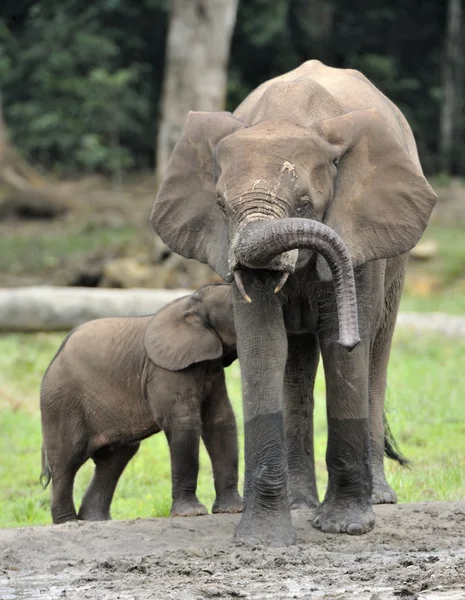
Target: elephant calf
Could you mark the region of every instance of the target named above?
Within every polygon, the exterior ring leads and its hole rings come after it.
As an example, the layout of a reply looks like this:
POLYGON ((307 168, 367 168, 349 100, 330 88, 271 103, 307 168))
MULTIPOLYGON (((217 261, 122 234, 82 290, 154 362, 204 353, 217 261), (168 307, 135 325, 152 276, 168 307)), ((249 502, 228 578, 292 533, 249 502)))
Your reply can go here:
POLYGON ((201 434, 211 459, 216 493, 213 512, 241 512, 242 502, 237 490, 238 474, 238 456, 236 423, 225 385, 224 368, 236 359, 234 322, 230 288, 225 283, 204 286, 192 295, 175 300, 154 315, 128 318, 105 318, 89 322, 75 329, 64 341, 44 376, 41 388, 41 407, 43 438, 41 479, 45 488, 52 479, 52 516, 54 524, 76 519, 101 520, 110 519, 110 506, 117 483, 125 467, 138 450, 141 440, 163 430, 167 437, 170 449, 172 476, 172 516, 191 516, 207 514, 207 509, 197 500, 196 491, 199 462, 199 441, 201 434), (77 515, 73 500, 73 482, 78 470, 89 457, 95 461, 95 471, 77 515))

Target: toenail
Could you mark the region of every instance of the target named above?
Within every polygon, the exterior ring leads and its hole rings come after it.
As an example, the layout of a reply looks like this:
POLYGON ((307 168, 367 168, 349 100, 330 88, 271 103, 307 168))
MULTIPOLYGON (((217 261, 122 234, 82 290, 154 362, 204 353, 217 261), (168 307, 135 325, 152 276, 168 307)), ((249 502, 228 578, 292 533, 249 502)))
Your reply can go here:
POLYGON ((322 530, 326 533, 335 534, 340 533, 340 531, 341 529, 339 524, 335 523, 330 523, 322 530))
POLYGON ((364 529, 362 525, 359 523, 350 523, 347 527, 347 533, 351 535, 361 535, 364 533, 364 529))
POLYGON ((285 544, 281 543, 283 542, 275 541, 271 541, 269 545, 270 548, 281 548, 285 547, 285 544))
POLYGON ((262 544, 261 540, 255 537, 250 537, 245 539, 245 544, 253 546, 260 545, 262 544))

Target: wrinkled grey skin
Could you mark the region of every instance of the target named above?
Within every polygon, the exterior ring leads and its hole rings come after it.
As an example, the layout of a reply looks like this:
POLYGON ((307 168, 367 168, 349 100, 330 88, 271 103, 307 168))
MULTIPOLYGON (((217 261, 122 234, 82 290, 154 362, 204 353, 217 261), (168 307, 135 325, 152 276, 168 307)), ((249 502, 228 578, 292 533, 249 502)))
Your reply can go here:
POLYGON ((244 510, 234 538, 240 542, 280 546, 295 542, 290 507, 318 505, 313 463, 313 385, 320 353, 324 364, 327 394, 328 432, 327 462, 329 481, 325 497, 317 510, 312 524, 325 532, 361 534, 371 529, 375 523, 371 502, 394 502, 396 497, 386 481, 383 468, 383 412, 387 365, 404 275, 406 254, 422 236, 437 197, 424 177, 411 130, 401 112, 358 71, 329 68, 318 61, 310 61, 291 72, 262 84, 232 113, 190 113, 158 193, 151 216, 152 227, 172 250, 210 265, 225 280, 232 281, 238 353, 241 365, 245 431, 245 477, 244 510))
POLYGON ((200 435, 204 441, 212 463, 216 494, 213 512, 241 512, 242 502, 237 490, 238 472, 238 455, 236 423, 225 385, 224 368, 236 359, 234 321, 230 286, 225 284, 204 286, 194 294, 175 300, 154 315, 142 317, 97 319, 80 326, 66 338, 43 378, 40 401, 43 433, 43 477, 46 485, 52 478, 52 516, 54 524, 76 519, 101 520, 110 519, 110 506, 117 483, 125 467, 138 450, 141 440, 163 430, 167 437, 170 449, 172 477, 172 516, 191 516, 207 514, 207 510, 196 498, 200 435), (73 500, 73 483, 77 471, 89 457, 95 461, 95 471, 77 515, 73 500))

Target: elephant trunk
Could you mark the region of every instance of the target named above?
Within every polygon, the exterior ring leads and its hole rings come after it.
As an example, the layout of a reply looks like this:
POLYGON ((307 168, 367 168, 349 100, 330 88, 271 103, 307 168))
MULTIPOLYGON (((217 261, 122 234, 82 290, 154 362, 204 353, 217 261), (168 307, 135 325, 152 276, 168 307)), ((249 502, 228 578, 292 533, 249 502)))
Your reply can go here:
MULTIPOLYGON (((339 325, 339 344, 351 351, 360 341, 358 325, 358 315, 355 282, 351 260, 347 249, 342 239, 332 229, 317 221, 300 218, 286 218, 278 220, 263 220, 251 222, 244 227, 237 238, 234 250, 235 257, 239 264, 255 269, 266 268, 273 259, 285 252, 296 249, 312 249, 319 253, 326 259, 332 274, 335 288, 339 325)), ((283 286, 288 273, 284 273, 276 291, 283 286)), ((240 275, 235 281, 241 286, 240 275)))

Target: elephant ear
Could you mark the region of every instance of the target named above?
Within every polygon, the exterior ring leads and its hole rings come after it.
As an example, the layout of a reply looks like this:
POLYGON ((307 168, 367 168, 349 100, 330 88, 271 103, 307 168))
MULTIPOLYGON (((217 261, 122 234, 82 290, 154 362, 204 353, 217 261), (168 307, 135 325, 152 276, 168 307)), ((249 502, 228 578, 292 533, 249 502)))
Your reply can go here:
POLYGON ((228 273, 228 225, 217 204, 215 188, 217 176, 215 164, 215 147, 224 138, 245 125, 228 112, 189 112, 182 134, 172 153, 152 210, 150 221, 153 228, 170 249, 187 258, 194 258, 203 263, 207 264, 226 280, 228 273))
POLYGON ((416 245, 425 228, 437 198, 435 193, 424 177, 419 163, 414 161, 392 132, 380 113, 375 109, 365 109, 352 112, 320 122, 320 133, 333 147, 339 158, 334 196, 324 216, 324 222, 341 236, 345 242, 355 267, 371 260, 388 258, 408 252, 416 245))
POLYGON ((146 330, 144 338, 144 344, 148 357, 157 365, 168 370, 175 371, 183 369, 195 363, 207 360, 212 360, 221 356, 223 352, 221 340, 214 330, 205 323, 201 315, 191 308, 191 297, 187 296, 172 302, 153 316, 146 330))

